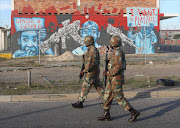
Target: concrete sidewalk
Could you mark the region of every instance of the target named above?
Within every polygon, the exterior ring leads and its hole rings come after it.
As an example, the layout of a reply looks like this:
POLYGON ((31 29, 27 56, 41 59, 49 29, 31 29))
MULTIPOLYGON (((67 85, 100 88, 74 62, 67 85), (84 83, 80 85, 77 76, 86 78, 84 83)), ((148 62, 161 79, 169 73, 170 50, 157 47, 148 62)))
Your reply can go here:
MULTIPOLYGON (((1 95, 0 98, 0 102, 31 102, 36 101, 34 102, 41 101, 62 101, 73 100, 77 100, 77 98, 79 94, 38 94, 36 95, 1 95)), ((125 91, 124 94, 126 98, 160 98, 164 97, 162 98, 168 97, 166 98, 175 97, 179 97, 180 99, 180 89, 170 89, 158 90, 158 88, 155 88, 150 90, 136 91, 125 91)), ((98 97, 98 93, 89 93, 87 97, 88 100, 96 99, 100 99, 98 97)))

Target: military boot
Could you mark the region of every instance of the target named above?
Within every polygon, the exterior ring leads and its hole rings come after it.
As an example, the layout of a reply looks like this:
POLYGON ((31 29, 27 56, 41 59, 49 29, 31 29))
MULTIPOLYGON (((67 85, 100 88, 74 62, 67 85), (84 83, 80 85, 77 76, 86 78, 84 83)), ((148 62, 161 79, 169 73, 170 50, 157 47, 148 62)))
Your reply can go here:
POLYGON ((104 115, 102 117, 98 117, 97 120, 102 121, 106 121, 104 120, 109 121, 111 120, 110 112, 109 114, 109 109, 104 109, 104 115))
POLYGON ((128 121, 130 122, 134 122, 136 119, 141 113, 136 110, 133 108, 132 107, 129 111, 131 112, 131 117, 128 121))
POLYGON ((77 108, 83 108, 83 102, 77 101, 79 102, 77 102, 73 104, 72 103, 72 107, 77 108))

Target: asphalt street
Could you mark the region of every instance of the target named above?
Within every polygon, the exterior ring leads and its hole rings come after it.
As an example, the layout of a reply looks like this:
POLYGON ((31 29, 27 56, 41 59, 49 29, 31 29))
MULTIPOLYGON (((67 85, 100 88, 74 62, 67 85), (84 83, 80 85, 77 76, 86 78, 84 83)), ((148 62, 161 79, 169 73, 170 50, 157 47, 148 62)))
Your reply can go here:
POLYGON ((101 122, 96 120, 96 117, 102 116, 103 112, 103 108, 104 107, 100 106, 101 100, 87 100, 84 104, 84 108, 78 109, 72 108, 71 104, 77 101, 68 101, 64 102, 60 101, 56 102, 18 102, 0 103, 0 128, 179 128, 180 124, 180 98, 131 98, 133 99, 128 99, 132 105, 141 112, 141 114, 137 121, 132 123, 127 121, 130 116, 130 113, 124 110, 114 101, 110 112, 112 117, 112 121, 107 121, 101 122))

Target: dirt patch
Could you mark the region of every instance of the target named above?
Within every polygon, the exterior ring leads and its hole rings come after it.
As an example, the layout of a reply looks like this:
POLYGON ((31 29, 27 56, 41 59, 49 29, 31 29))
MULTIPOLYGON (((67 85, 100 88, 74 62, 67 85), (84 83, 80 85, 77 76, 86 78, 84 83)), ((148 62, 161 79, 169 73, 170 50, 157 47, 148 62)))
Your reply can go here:
POLYGON ((81 59, 81 56, 78 56, 71 53, 73 52, 67 51, 65 53, 60 56, 55 57, 55 56, 47 58, 47 61, 75 61, 81 59))

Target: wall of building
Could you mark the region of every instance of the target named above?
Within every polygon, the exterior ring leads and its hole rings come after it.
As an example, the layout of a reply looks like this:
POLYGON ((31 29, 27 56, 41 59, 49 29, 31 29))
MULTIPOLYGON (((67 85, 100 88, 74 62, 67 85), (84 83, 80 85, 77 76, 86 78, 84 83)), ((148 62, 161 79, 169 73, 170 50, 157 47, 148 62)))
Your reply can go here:
MULTIPOLYGON (((49 13, 56 13, 54 12, 61 13, 75 13, 73 12, 77 11, 77 0, 14 0, 14 9, 16 9, 21 13, 42 13, 40 12, 49 13)), ((107 1, 101 0, 80 0, 80 11, 81 13, 88 12, 88 8, 90 8, 93 6, 95 10, 100 12, 101 13, 120 13, 120 12, 122 9, 125 13, 127 7, 141 7, 156 8, 156 0, 105 0, 107 1)))
POLYGON ((8 35, 10 31, 10 29, 6 29, 2 27, 0 27, 0 52, 9 50, 9 52, 12 46, 8 46, 10 45, 10 41, 8 39, 8 35))
POLYGON ((180 34, 180 30, 161 30, 160 36, 162 36, 160 37, 166 40, 170 40, 174 39, 174 36, 180 34))
POLYGON ((180 30, 161 30, 160 35, 161 39, 160 37, 161 49, 161 51, 164 52, 180 52, 180 39, 174 39, 174 36, 180 34, 180 30))
POLYGON ((70 51, 75 54, 82 54, 87 49, 83 44, 83 40, 86 35, 91 35, 95 38, 96 46, 101 51, 99 52, 103 53, 103 46, 109 44, 110 37, 115 34, 119 34, 123 33, 123 38, 131 38, 135 43, 129 42, 131 43, 124 42, 124 51, 131 54, 136 53, 154 53, 159 52, 160 43, 159 42, 159 24, 161 13, 160 15, 158 10, 157 18, 158 16, 157 26, 152 25, 146 19, 146 27, 133 27, 128 23, 127 16, 124 15, 128 13, 127 12, 126 7, 142 7, 147 8, 156 7, 156 0, 146 0, 142 1, 138 0, 131 0, 127 1, 121 0, 107 0, 106 2, 99 0, 93 0, 93 2, 89 0, 81 0, 80 12, 77 10, 76 1, 62 0, 14 0, 15 9, 12 13, 11 23, 12 45, 13 45, 12 49, 13 57, 18 57, 31 56, 38 55, 38 49, 39 51, 38 43, 42 44, 41 45, 41 52, 50 55, 54 54, 55 49, 58 49, 60 55, 66 51, 70 51), (146 37, 147 51, 145 51, 144 47, 145 39, 145 33, 146 37), (138 51, 137 48, 142 48, 143 52, 138 51))
POLYGON ((5 44, 4 35, 4 30, 3 32, 2 28, 0 28, 0 51, 3 51, 5 49, 4 42, 5 44))

